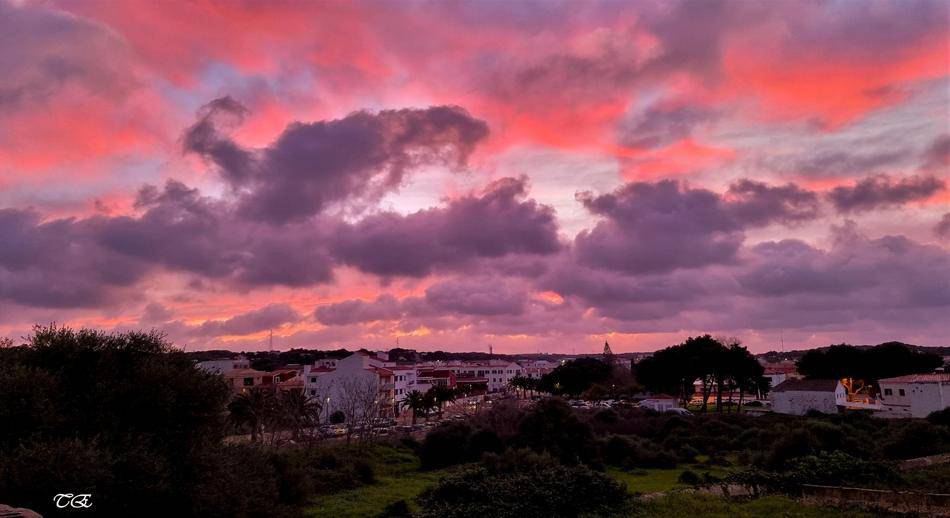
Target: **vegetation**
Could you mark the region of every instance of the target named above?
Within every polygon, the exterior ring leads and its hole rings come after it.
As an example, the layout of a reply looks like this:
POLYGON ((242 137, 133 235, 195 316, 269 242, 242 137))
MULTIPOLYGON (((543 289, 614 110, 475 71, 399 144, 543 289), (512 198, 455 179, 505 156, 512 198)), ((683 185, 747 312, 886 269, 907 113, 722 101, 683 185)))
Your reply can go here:
POLYGON ((478 518, 486 516, 527 518, 531 517, 616 516, 631 505, 625 487, 609 477, 583 466, 565 466, 549 456, 541 456, 525 451, 508 450, 504 455, 487 455, 483 464, 462 471, 444 478, 432 488, 424 492, 419 499, 423 511, 417 515, 421 518, 435 517, 456 518, 478 518))
POLYGON ((796 363, 799 373, 811 378, 834 379, 851 378, 874 382, 880 379, 908 374, 933 372, 935 368, 942 366, 942 357, 930 352, 920 352, 898 342, 889 342, 870 348, 858 348, 847 344, 833 345, 829 347, 806 352, 796 363))
POLYGON ((790 498, 778 496, 769 496, 751 500, 731 500, 713 495, 692 493, 673 493, 663 497, 646 501, 632 516, 646 518, 679 518, 689 516, 708 518, 756 518, 770 516, 779 516, 787 518, 826 518, 830 516, 842 518, 878 518, 886 515, 879 512, 862 511, 855 509, 840 509, 818 506, 807 506, 790 498))
POLYGON ((764 368, 749 351, 733 339, 728 345, 708 335, 688 339, 681 344, 658 351, 635 365, 635 375, 638 382, 652 392, 676 394, 685 408, 694 392, 693 383, 698 379, 702 381, 702 411, 706 412, 709 399, 715 391, 717 412, 723 410, 723 394, 738 390, 739 396, 737 411, 741 409, 745 393, 767 393, 768 387, 763 374, 764 368))

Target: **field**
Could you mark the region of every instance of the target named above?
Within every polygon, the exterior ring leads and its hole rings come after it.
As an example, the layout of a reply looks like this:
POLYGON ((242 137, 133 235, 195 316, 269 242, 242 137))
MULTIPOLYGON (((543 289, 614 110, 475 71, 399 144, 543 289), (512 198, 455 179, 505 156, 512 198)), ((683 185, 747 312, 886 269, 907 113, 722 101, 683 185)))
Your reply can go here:
POLYGON ((403 499, 411 510, 416 510, 415 497, 452 470, 450 469, 425 472, 419 470, 419 459, 409 449, 385 447, 380 446, 373 449, 371 459, 376 475, 376 483, 329 495, 316 496, 313 500, 313 505, 306 510, 305 516, 316 517, 332 516, 341 518, 375 516, 383 512, 387 506, 403 499))
MULTIPOLYGON (((668 493, 645 501, 637 507, 635 517, 673 518, 691 515, 709 517, 735 517, 782 516, 790 518, 834 517, 861 518, 876 516, 869 513, 803 505, 791 499, 782 497, 766 497, 749 501, 730 501, 716 496, 674 491, 689 487, 677 482, 683 470, 689 469, 701 476, 705 473, 719 477, 727 475, 730 468, 692 465, 669 469, 640 469, 628 471, 611 468, 606 471, 610 476, 627 485, 628 491, 635 494, 668 493)), ((315 497, 304 515, 310 517, 362 517, 379 515, 390 505, 401 500, 406 502, 410 511, 419 510, 414 499, 440 478, 459 467, 432 471, 420 471, 418 458, 407 449, 381 446, 373 449, 370 454, 377 480, 372 484, 334 494, 315 497)))
POLYGON ((674 493, 664 497, 643 502, 643 507, 637 510, 634 516, 638 518, 678 518, 690 516, 701 516, 705 518, 756 518, 766 516, 780 516, 784 518, 826 518, 830 517, 849 518, 868 518, 886 516, 879 513, 814 506, 807 506, 787 497, 770 496, 752 500, 728 500, 718 496, 690 493, 674 493))

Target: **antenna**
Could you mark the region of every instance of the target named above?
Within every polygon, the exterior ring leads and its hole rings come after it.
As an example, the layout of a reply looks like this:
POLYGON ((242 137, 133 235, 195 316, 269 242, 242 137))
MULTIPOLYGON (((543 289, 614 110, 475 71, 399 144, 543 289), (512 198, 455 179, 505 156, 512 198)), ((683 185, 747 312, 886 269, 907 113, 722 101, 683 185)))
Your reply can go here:
POLYGON ((269 336, 269 352, 273 352, 273 332, 271 328, 269 336))

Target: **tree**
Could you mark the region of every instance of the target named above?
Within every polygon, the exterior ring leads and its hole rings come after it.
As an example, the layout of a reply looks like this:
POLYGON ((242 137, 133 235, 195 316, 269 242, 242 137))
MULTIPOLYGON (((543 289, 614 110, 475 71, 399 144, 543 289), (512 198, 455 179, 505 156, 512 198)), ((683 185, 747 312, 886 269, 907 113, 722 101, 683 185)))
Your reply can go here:
POLYGON ((305 428, 311 428, 316 425, 319 420, 319 415, 322 408, 319 402, 319 398, 311 398, 305 395, 302 391, 297 390, 281 391, 280 406, 285 422, 290 426, 294 440, 299 440, 301 430, 305 428))
POLYGON ((610 377, 611 373, 609 366, 595 358, 580 358, 565 363, 557 367, 550 373, 544 375, 538 385, 538 389, 554 394, 562 394, 572 396, 578 396, 590 388, 593 384, 604 382, 610 377))
POLYGON ((795 363, 799 372, 809 378, 826 379, 837 379, 850 378, 862 380, 869 383, 875 383, 880 379, 910 374, 931 372, 942 365, 942 358, 936 354, 918 351, 906 344, 898 342, 887 342, 871 348, 859 348, 845 344, 833 345, 823 349, 815 349, 807 352, 795 363))
POLYGON ((360 440, 365 441, 373 432, 373 420, 380 416, 381 402, 380 391, 378 378, 368 372, 366 375, 358 375, 344 379, 341 384, 339 408, 345 415, 347 424, 346 439, 350 443, 354 432, 361 430, 360 440))
POLYGON ((426 403, 424 394, 417 390, 413 390, 407 393, 406 398, 403 404, 411 410, 411 415, 412 425, 416 424, 417 415, 425 410, 426 403))
POLYGON ((264 433, 266 424, 271 420, 276 413, 276 402, 269 391, 261 390, 252 390, 237 395, 233 401, 228 405, 229 419, 233 424, 239 427, 247 426, 251 429, 251 442, 257 442, 264 433))
POLYGON ((193 361, 156 332, 133 332, 109 334, 92 330, 50 326, 36 328, 23 346, 0 348, 0 467, 10 469, 0 475, 0 502, 37 510, 44 514, 56 514, 50 495, 63 491, 66 483, 77 489, 94 487, 98 493, 110 496, 97 502, 98 512, 105 515, 133 515, 147 508, 152 514, 178 514, 187 508, 193 481, 199 477, 197 456, 219 444, 225 433, 225 406, 230 394, 222 378, 197 369, 193 361))
POLYGON ((443 386, 437 385, 430 388, 427 393, 438 408, 439 416, 441 419, 444 403, 452 401, 456 399, 456 392, 450 388, 443 386))
POLYGON ((744 347, 737 343, 733 343, 730 347, 728 352, 731 378, 734 386, 739 390, 739 399, 737 412, 741 411, 745 393, 758 391, 764 381, 767 388, 768 381, 763 376, 764 372, 764 368, 752 354, 744 347))

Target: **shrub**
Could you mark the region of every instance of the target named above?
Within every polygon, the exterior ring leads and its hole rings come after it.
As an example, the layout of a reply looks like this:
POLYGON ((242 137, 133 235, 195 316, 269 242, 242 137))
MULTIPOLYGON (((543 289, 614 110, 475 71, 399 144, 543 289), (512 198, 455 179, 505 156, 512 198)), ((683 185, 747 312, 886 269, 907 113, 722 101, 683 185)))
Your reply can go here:
POLYGON ((933 412, 927 416, 927 420, 931 423, 935 425, 950 426, 950 407, 949 407, 942 410, 933 412))
POLYGON ((580 465, 566 466, 547 456, 540 456, 523 451, 517 452, 510 451, 501 456, 488 454, 484 464, 446 477, 419 497, 423 511, 417 515, 421 518, 437 517, 441 518, 512 517, 522 518, 537 516, 619 516, 629 503, 625 487, 607 476, 580 465))
POLYGON ((895 459, 906 459, 925 456, 943 451, 944 447, 944 435, 938 427, 927 421, 912 421, 902 428, 893 439, 883 444, 883 451, 888 458, 895 459))
POLYGON ((386 506, 383 511, 379 516, 379 518, 408 518, 412 516, 407 503, 405 500, 399 500, 386 506))
POLYGON ((682 472, 678 478, 679 483, 693 486, 697 486, 701 483, 701 479, 699 475, 692 471, 687 469, 682 472))
POLYGON ((465 462, 470 459, 469 443, 472 433, 472 427, 465 423, 453 422, 439 426, 428 433, 419 449, 419 455, 422 468, 428 470, 440 468, 465 462))

